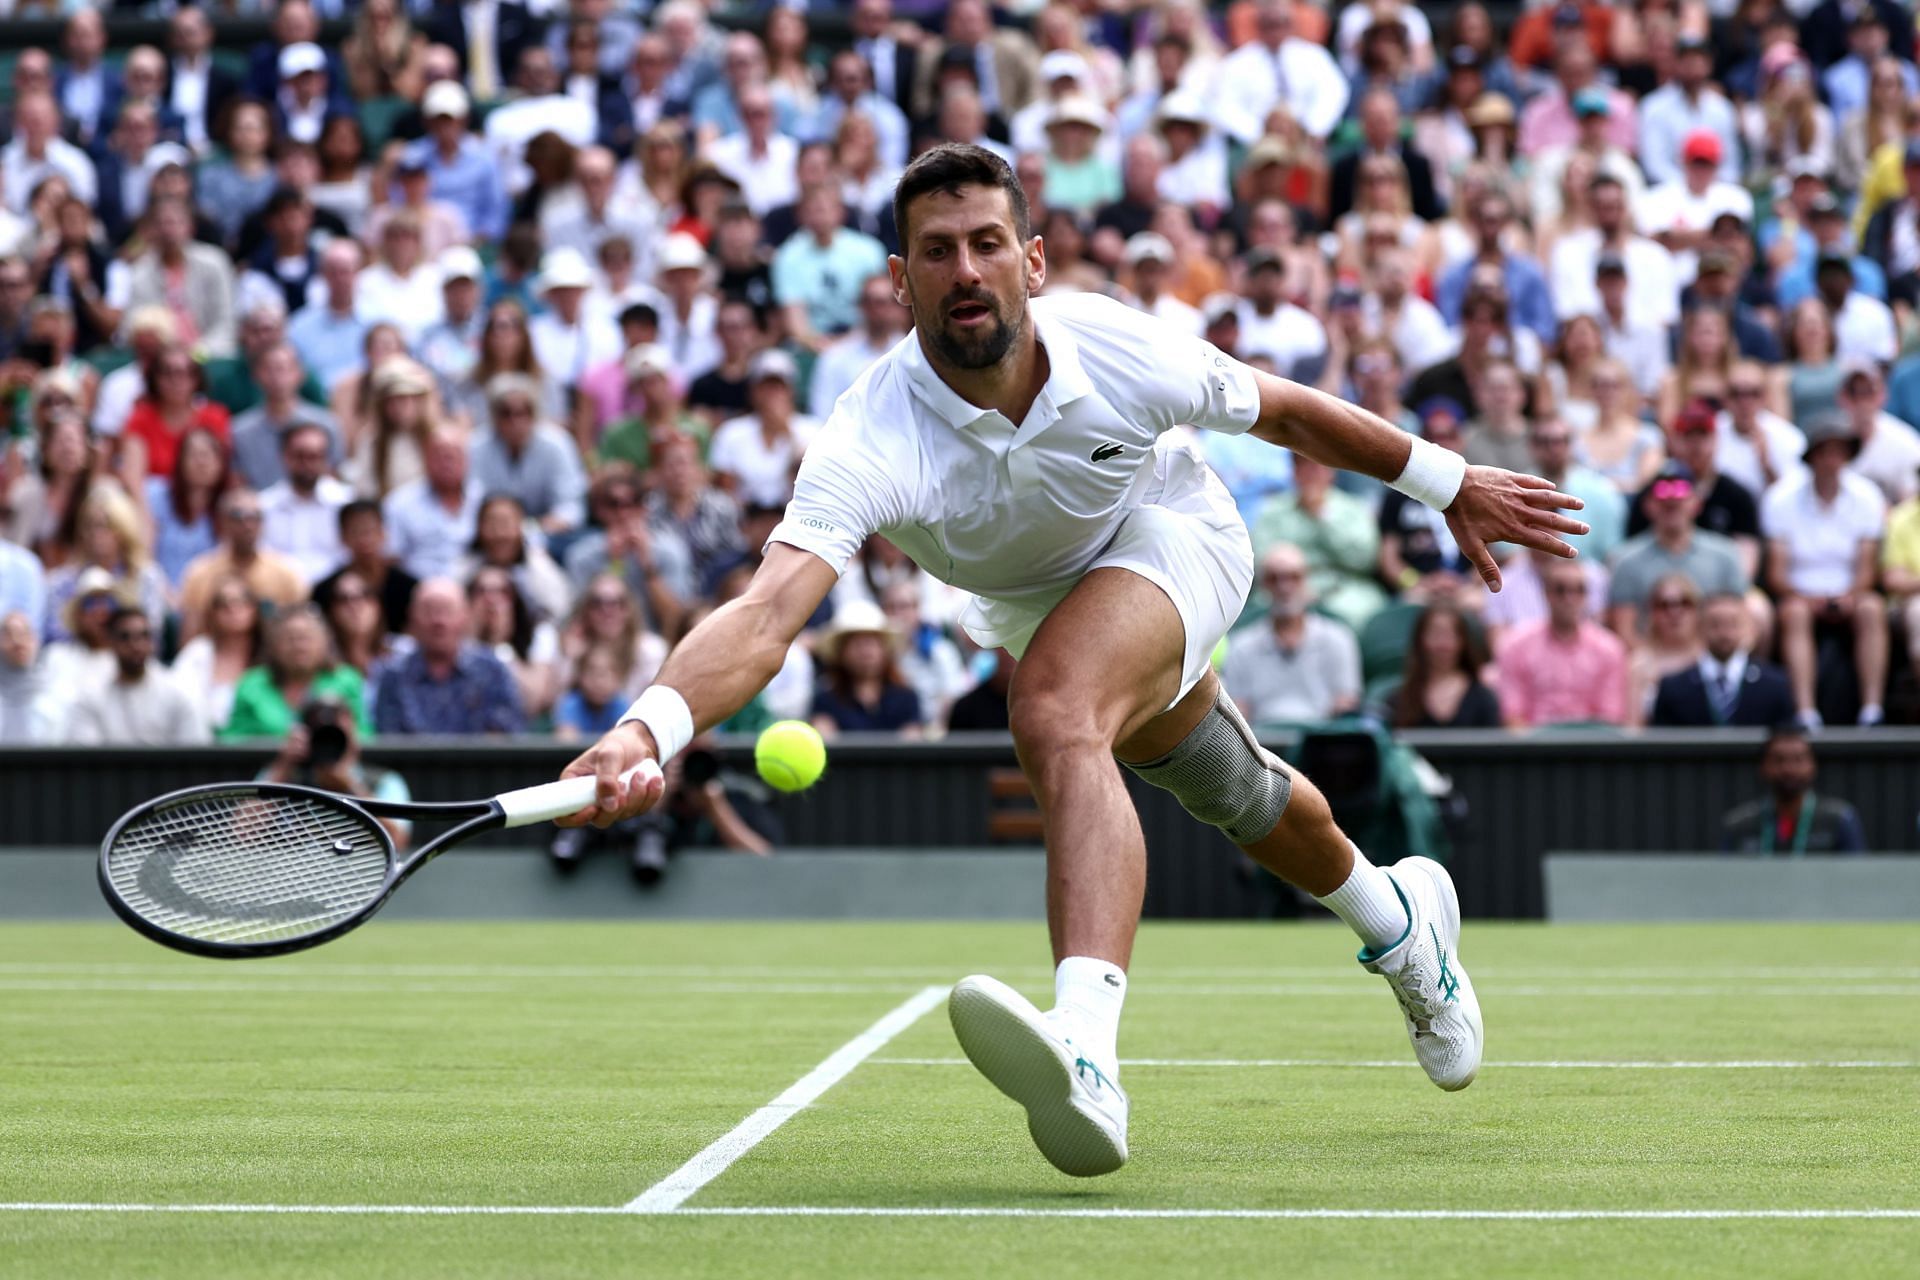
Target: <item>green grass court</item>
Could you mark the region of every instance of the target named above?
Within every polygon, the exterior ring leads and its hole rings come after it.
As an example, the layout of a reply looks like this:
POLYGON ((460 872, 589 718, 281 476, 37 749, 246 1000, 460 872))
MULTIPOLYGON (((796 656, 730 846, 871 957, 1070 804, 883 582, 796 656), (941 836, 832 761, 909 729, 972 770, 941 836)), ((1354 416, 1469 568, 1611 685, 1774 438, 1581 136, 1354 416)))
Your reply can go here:
POLYGON ((1461 946, 1487 1013, 1489 1065, 1466 1093, 1442 1095, 1416 1069, 1385 986, 1351 963, 1352 941, 1336 926, 1151 925, 1143 931, 1121 1039, 1134 1161, 1116 1176, 1082 1183, 1055 1173, 1030 1146, 1021 1113, 963 1063, 935 989, 975 970, 995 973, 1050 1004, 1050 970, 1041 925, 429 925, 377 921, 338 944, 285 960, 225 963, 175 956, 115 925, 7 925, 0 934, 0 1276, 315 1276, 1474 1276, 1911 1275, 1920 1255, 1920 972, 1915 927, 1468 927, 1461 946), (728 1133, 785 1114, 787 1123, 692 1170, 698 1188, 674 1212, 625 1212, 728 1133), (845 1076, 800 1110, 760 1112, 788 1089, 845 1068, 845 1076), (399 1208, 547 1209, 540 1213, 396 1212, 399 1208), (204 1212, 153 1212, 131 1206, 256 1206, 204 1212))

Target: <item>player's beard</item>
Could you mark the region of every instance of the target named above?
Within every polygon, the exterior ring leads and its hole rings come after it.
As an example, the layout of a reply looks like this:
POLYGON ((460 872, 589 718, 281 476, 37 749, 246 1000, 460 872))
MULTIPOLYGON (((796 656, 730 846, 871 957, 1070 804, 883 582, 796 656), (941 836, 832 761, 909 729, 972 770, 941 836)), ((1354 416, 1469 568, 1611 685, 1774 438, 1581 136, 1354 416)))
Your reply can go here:
POLYGON ((998 298, 983 288, 956 290, 940 303, 935 325, 924 326, 930 337, 936 355, 943 361, 959 369, 974 370, 988 368, 999 363, 1019 340, 1024 317, 1017 313, 1009 319, 998 298), (952 308, 967 302, 979 303, 987 307, 995 322, 978 330, 956 333, 949 327, 952 308))

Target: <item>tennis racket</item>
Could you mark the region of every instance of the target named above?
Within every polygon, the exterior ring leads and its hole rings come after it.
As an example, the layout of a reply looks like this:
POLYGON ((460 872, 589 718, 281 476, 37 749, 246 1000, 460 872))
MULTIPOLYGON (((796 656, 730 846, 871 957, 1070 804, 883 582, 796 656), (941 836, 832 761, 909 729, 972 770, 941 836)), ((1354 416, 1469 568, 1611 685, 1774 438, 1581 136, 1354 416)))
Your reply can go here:
MULTIPOLYGON (((581 775, 470 802, 418 804, 363 799, 292 784, 228 782, 176 791, 141 805, 115 823, 103 842, 97 878, 110 907, 133 928, 157 942, 193 954, 222 958, 264 957, 302 950, 333 940, 366 922, 409 877, 439 854, 483 832, 544 822, 588 808, 596 800, 596 778, 581 775), (403 861, 380 818, 458 821, 403 861)), ((623 781, 661 771, 649 760, 627 772, 623 781)))

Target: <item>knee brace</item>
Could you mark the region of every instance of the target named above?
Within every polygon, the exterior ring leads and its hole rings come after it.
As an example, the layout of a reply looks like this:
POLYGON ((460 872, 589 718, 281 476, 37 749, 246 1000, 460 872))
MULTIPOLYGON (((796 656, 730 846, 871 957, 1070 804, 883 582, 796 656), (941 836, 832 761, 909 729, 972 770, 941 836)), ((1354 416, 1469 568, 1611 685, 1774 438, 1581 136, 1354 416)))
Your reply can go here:
POLYGON ((1207 714, 1173 750, 1157 760, 1125 766, 1145 781, 1175 796, 1191 816, 1222 831, 1236 846, 1257 843, 1275 828, 1291 796, 1291 775, 1282 761, 1262 747, 1224 688, 1207 714))

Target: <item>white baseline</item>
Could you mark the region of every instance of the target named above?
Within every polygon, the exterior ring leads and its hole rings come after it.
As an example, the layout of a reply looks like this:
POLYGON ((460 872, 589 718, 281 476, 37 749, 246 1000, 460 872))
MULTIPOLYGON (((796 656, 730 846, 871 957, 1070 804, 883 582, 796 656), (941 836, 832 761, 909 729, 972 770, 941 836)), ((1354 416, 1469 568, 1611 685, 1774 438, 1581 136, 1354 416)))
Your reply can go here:
POLYGON ((948 986, 926 986, 846 1044, 762 1108, 628 1204, 626 1210, 638 1213, 672 1212, 788 1120, 819 1097, 947 997, 948 986))

